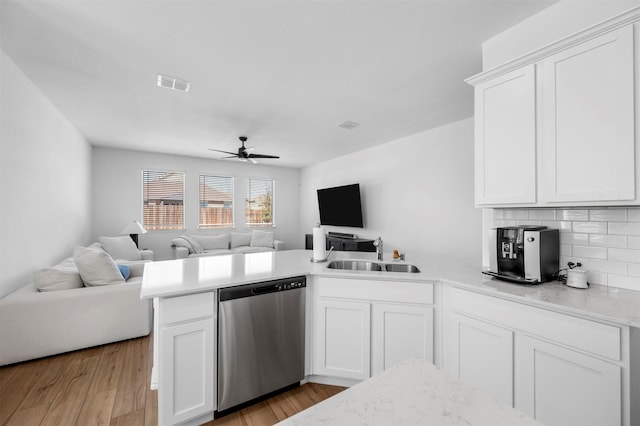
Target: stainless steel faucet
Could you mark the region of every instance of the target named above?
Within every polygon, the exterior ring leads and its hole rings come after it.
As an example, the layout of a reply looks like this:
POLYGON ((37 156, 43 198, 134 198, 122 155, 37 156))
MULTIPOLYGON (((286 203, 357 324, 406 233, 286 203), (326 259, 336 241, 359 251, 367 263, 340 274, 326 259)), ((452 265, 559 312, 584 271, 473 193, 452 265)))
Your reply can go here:
POLYGON ((376 248, 377 255, 377 259, 380 261, 384 260, 383 259, 383 242, 380 236, 373 243, 376 248))

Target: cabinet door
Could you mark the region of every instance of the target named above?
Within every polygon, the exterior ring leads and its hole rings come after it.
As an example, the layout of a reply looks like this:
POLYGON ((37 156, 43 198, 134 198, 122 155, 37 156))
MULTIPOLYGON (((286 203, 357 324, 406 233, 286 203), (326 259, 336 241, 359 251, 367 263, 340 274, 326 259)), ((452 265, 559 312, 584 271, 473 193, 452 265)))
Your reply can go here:
POLYGON ((517 336, 516 347, 515 391, 516 396, 515 407, 545 424, 552 425, 621 425, 621 367, 571 350, 526 336, 517 336))
POLYGON ((541 140, 542 148, 542 176, 541 200, 552 202, 578 202, 631 200, 635 199, 634 150, 634 85, 633 30, 630 26, 608 33, 544 59, 543 64, 543 131, 541 140))
POLYGON ((416 358, 433 362, 433 340, 434 336, 433 323, 433 308, 424 306, 418 306, 394 304, 386 304, 374 303, 373 308, 372 341, 372 374, 376 374, 407 359, 416 358))
POLYGON ((457 314, 452 313, 449 319, 450 321, 447 353, 446 358, 446 369, 457 378, 488 392, 501 401, 513 407, 513 331, 488 323, 457 314))
POLYGON ((371 330, 370 309, 370 303, 320 299, 316 304, 314 339, 314 374, 362 380, 370 377, 370 334, 371 330))
POLYGON ((214 411, 214 389, 215 385, 214 370, 214 353, 215 349, 214 334, 214 318, 200 320, 164 327, 160 331, 159 347, 160 353, 159 361, 158 392, 159 425, 173 425, 214 411))
POLYGON ((536 203, 536 142, 535 65, 532 64, 481 84, 475 88, 475 194, 477 205, 494 205, 518 203, 536 203))

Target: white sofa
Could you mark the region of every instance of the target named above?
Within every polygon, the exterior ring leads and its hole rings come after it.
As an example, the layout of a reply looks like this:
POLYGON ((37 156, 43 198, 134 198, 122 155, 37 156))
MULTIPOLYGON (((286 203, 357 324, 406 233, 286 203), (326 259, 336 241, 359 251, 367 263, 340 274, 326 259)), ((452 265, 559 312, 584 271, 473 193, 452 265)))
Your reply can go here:
MULTIPOLYGON (((140 252, 140 260, 117 259, 115 263, 128 265, 130 273, 129 278, 123 283, 49 291, 39 291, 34 282, 27 284, 0 300, 0 365, 4 365, 132 338, 148 335, 152 329, 152 300, 140 300, 140 293, 144 263, 153 259, 153 252, 145 250, 140 252)), ((54 267, 62 270, 71 271, 76 267, 74 258, 68 258, 54 267)), ((94 244, 92 248, 99 249, 99 245, 94 244)))
POLYGON ((214 236, 192 235, 183 235, 172 240, 171 243, 172 254, 174 259, 178 259, 190 257, 199 257, 239 253, 253 253, 285 250, 285 244, 283 241, 275 240, 272 232, 256 230, 250 232, 234 232, 222 234, 214 236))

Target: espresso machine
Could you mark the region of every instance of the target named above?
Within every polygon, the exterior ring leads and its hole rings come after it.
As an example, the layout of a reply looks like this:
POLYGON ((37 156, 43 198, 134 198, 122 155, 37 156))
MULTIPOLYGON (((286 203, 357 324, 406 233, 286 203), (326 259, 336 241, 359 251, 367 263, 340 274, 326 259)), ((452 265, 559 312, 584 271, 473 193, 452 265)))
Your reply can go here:
POLYGON ((559 269, 559 231, 555 229, 549 229, 545 226, 525 226, 498 227, 489 231, 489 249, 490 263, 488 271, 483 271, 483 273, 508 281, 526 284, 535 284, 553 280, 559 269))

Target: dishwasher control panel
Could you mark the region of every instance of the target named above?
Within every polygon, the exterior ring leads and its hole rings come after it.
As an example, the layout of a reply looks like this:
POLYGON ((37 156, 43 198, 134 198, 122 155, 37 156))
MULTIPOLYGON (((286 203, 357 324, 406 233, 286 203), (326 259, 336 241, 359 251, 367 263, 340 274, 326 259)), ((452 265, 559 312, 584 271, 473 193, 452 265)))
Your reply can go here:
POLYGON ((301 289, 306 287, 306 276, 288 278, 255 283, 225 288, 219 290, 219 301, 221 302, 245 297, 249 297, 264 294, 301 289))
POLYGON ((296 282, 284 283, 280 284, 279 286, 279 290, 285 290, 304 287, 307 285, 303 282, 299 281, 294 281, 296 282))

